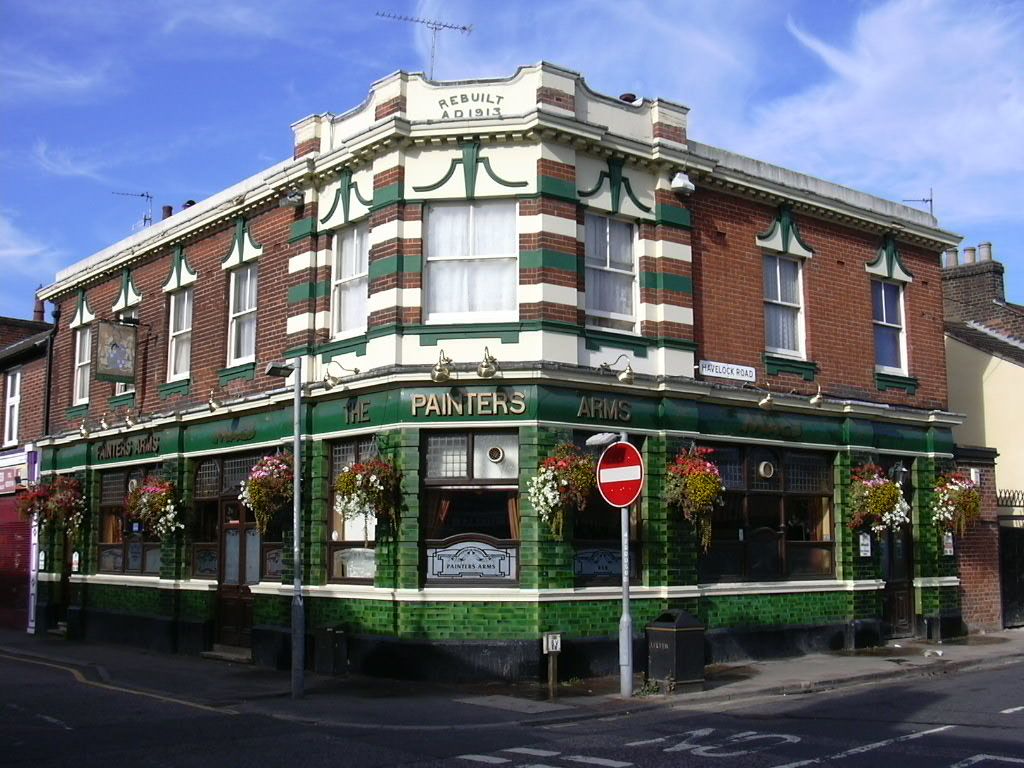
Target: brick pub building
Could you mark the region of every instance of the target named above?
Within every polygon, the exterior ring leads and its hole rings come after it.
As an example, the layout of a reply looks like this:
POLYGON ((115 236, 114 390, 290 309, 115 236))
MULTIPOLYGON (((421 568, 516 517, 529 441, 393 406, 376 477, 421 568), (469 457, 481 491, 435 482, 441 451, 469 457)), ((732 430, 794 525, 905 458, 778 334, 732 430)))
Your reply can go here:
POLYGON ((40 294, 62 310, 55 343, 52 431, 42 444, 44 474, 75 473, 89 488, 88 533, 74 551, 50 539, 38 616, 44 625, 64 606, 71 634, 196 653, 219 643, 250 648, 259 663, 287 660, 291 568, 287 514, 262 538, 238 501, 238 484, 259 457, 291 445, 291 390, 262 372, 269 361, 303 357, 304 581, 308 628, 342 627, 351 668, 389 675, 534 678, 542 668, 541 633, 562 631, 564 675, 607 673, 615 670, 620 571, 617 510, 593 504, 557 540, 531 506, 525 487, 555 445, 605 431, 626 431, 646 458, 648 484, 631 514, 632 607, 642 665, 642 627, 668 607, 686 608, 707 625, 708 660, 828 648, 961 626, 957 559, 945 549, 926 508, 935 474, 952 463, 955 415, 947 412, 939 254, 959 241, 926 213, 695 142, 686 135, 687 109, 668 100, 619 100, 592 92, 577 73, 540 63, 505 79, 436 83, 401 72, 374 83, 365 102, 345 113, 312 115, 293 125, 295 156, 72 266, 40 294), (713 447, 728 490, 705 555, 681 515, 662 501, 666 463, 689 445, 713 447), (395 527, 340 520, 333 512, 332 481, 343 465, 376 453, 397 461, 402 477, 400 519, 395 527), (913 518, 903 531, 863 542, 848 530, 850 468, 871 459, 903 479, 913 518), (124 525, 122 500, 130 482, 155 469, 177 482, 189 513, 184 534, 161 541, 124 525), (129 385, 100 382, 92 372, 101 322, 127 319, 137 331, 136 375, 129 385), (469 573, 453 563, 475 557, 469 573))

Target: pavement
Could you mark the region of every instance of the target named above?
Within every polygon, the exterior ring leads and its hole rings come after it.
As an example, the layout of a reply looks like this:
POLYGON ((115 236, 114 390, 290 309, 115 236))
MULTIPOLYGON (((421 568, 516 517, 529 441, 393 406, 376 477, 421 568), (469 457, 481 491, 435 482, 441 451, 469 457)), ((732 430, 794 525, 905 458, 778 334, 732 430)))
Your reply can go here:
POLYGON ((306 672, 304 698, 290 699, 290 674, 248 664, 152 652, 127 646, 78 642, 51 635, 33 635, 0 628, 0 661, 62 669, 78 682, 188 706, 233 713, 260 712, 288 720, 362 728, 412 730, 484 728, 521 724, 547 724, 610 716, 665 706, 712 706, 716 703, 775 696, 786 696, 893 681, 904 678, 945 675, 1024 662, 1024 628, 968 636, 964 639, 934 643, 912 639, 891 642, 884 647, 810 655, 787 659, 707 666, 703 691, 670 692, 636 680, 633 698, 620 697, 618 677, 568 681, 559 684, 557 697, 550 701, 544 685, 499 683, 448 685, 353 676, 329 677, 306 672))

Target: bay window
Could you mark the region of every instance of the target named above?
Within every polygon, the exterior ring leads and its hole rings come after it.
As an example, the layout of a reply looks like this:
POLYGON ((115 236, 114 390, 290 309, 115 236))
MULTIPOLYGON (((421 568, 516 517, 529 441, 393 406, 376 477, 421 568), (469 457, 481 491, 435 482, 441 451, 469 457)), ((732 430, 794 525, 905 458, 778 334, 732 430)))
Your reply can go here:
POLYGON ((361 223, 336 234, 332 282, 332 331, 336 337, 364 331, 367 324, 368 260, 369 252, 367 223, 361 223))
POLYGON ((797 357, 804 357, 804 336, 802 302, 802 266, 800 260, 769 254, 763 254, 763 281, 765 344, 766 350, 773 353, 797 357))
POLYGON ((585 219, 585 268, 586 319, 588 324, 625 331, 635 331, 636 275, 634 252, 634 228, 632 224, 605 216, 587 213, 585 219))
POLYGON ((255 361, 257 293, 257 264, 250 264, 236 269, 230 273, 230 288, 228 348, 228 366, 255 361))
POLYGON ((518 319, 518 268, 517 203, 508 199, 467 203, 441 203, 428 206, 425 218, 425 263, 423 308, 425 321, 443 323, 497 321, 513 321, 518 319))
POLYGON ((872 289, 873 325, 876 370, 901 374, 906 372, 906 344, 903 320, 903 288, 899 283, 872 280, 872 289))
POLYGON ((168 348, 167 382, 190 378, 190 368, 193 301, 193 292, 190 287, 170 293, 168 348))
POLYGON ((709 457, 719 468, 726 491, 723 505, 712 511, 712 538, 710 548, 699 560, 699 577, 702 582, 826 578, 834 576, 833 463, 827 454, 775 450, 758 447, 717 447, 709 457))

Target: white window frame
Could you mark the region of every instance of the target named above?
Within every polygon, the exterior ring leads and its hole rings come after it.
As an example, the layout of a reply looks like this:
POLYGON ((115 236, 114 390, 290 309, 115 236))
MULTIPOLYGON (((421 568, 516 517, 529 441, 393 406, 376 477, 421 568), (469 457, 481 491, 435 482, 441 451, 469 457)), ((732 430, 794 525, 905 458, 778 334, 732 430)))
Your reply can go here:
MULTIPOLYGON (((877 320, 874 316, 874 299, 872 295, 872 339, 874 351, 875 371, 878 372, 904 376, 908 375, 908 365, 905 296, 905 286, 902 282, 878 279, 872 279, 871 289, 873 294, 876 283, 880 286, 893 285, 899 289, 899 309, 901 324, 889 323, 887 319, 877 320), (874 330, 876 326, 899 329, 900 367, 895 367, 878 364, 878 352, 877 347, 874 343, 874 330)), ((885 313, 884 291, 883 287, 882 307, 883 317, 885 313)))
POLYGON ((588 229, 584 223, 584 270, 593 269, 631 277, 633 313, 628 315, 623 313, 606 312, 588 307, 586 297, 584 301, 586 322, 587 326, 611 332, 619 332, 636 333, 639 314, 640 297, 637 277, 639 260, 638 253, 638 227, 632 222, 607 214, 587 211, 584 216, 604 220, 605 266, 599 266, 589 263, 586 256, 587 252, 586 234, 588 229), (612 221, 627 224, 631 231, 632 269, 628 271, 611 266, 611 248, 609 226, 612 221), (632 329, 627 331, 617 328, 591 323, 591 317, 632 324, 632 329))
POLYGON ((775 259, 776 283, 779 288, 778 298, 770 299, 764 295, 764 280, 762 275, 762 318, 764 322, 764 305, 768 304, 797 309, 797 332, 798 350, 794 350, 770 346, 767 340, 767 322, 764 328, 764 342, 766 352, 782 357, 802 360, 806 360, 806 343, 805 304, 803 276, 804 259, 785 254, 766 251, 762 251, 762 269, 764 269, 766 257, 775 259), (798 305, 781 300, 781 278, 779 263, 783 260, 789 261, 797 265, 797 294, 800 300, 798 305))
POLYGON ((22 372, 20 368, 13 368, 5 374, 4 440, 3 444, 5 447, 15 445, 18 441, 20 410, 20 398, 22 382, 22 372))
POLYGON ((351 283, 362 280, 368 295, 369 235, 368 221, 363 221, 335 233, 335 245, 333 255, 332 276, 331 311, 331 327, 332 337, 336 339, 345 338, 365 333, 367 326, 367 318, 365 318, 361 326, 345 329, 340 328, 339 322, 341 306, 340 299, 341 289, 351 283), (367 251, 367 267, 365 271, 346 277, 341 277, 341 261, 343 240, 351 237, 358 239, 359 232, 362 232, 367 251))
POLYGON ((253 354, 240 357, 234 357, 235 341, 235 334, 238 329, 239 319, 251 315, 255 318, 257 313, 259 284, 258 279, 258 263, 247 263, 231 271, 229 277, 230 283, 228 313, 229 317, 228 328, 227 361, 228 367, 253 362, 256 358, 257 324, 253 323, 253 354), (253 306, 239 312, 234 312, 236 287, 239 276, 243 273, 252 270, 252 279, 255 283, 255 292, 253 306))
POLYGON ((73 405, 88 404, 90 389, 92 336, 90 324, 75 328, 75 352, 73 382, 73 405), (84 379, 81 377, 84 370, 84 379))
POLYGON ((190 378, 191 370, 191 341, 194 307, 194 297, 193 290, 189 285, 171 293, 170 294, 168 322, 168 333, 167 382, 186 380, 190 378), (174 374, 174 354, 179 338, 188 334, 190 347, 189 356, 189 364, 184 373, 174 374), (187 328, 175 330, 174 325, 174 319, 176 315, 177 303, 183 299, 188 294, 187 328))
MULTIPOLYGON (((114 393, 115 396, 134 393, 136 388, 134 383, 116 382, 114 393)), ((117 314, 117 320, 120 322, 126 319, 138 319, 138 311, 137 307, 130 307, 123 310, 117 314)))
MULTIPOLYGON (((504 203, 512 206, 514 212, 515 230, 513 251, 507 254, 476 255, 472 253, 464 256, 437 256, 430 254, 427 245, 429 239, 427 231, 423 232, 424 253, 425 259, 424 263, 423 286, 421 290, 423 319, 424 324, 443 324, 505 322, 514 322, 519 320, 519 238, 520 230, 518 201, 504 198, 478 200, 431 203, 430 208, 463 206, 469 208, 469 243, 473 242, 475 214, 475 206, 482 204, 504 203), (428 302, 427 284, 429 280, 429 266, 431 262, 460 261, 466 260, 476 261, 491 260, 513 260, 516 266, 513 304, 515 308, 508 311, 454 312, 431 312, 428 302)), ((430 211, 427 210, 423 226, 430 227, 430 211)))

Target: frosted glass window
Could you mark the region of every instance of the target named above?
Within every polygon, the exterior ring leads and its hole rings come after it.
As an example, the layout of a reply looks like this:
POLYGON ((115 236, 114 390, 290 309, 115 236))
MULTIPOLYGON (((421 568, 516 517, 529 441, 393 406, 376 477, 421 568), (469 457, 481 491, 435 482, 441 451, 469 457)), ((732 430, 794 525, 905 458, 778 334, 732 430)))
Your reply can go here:
POLYGON ((245 532, 245 540, 246 544, 245 559, 246 564, 245 571, 245 584, 257 584, 260 580, 260 569, 261 561, 260 546, 261 542, 259 532, 254 528, 247 528, 245 532))

